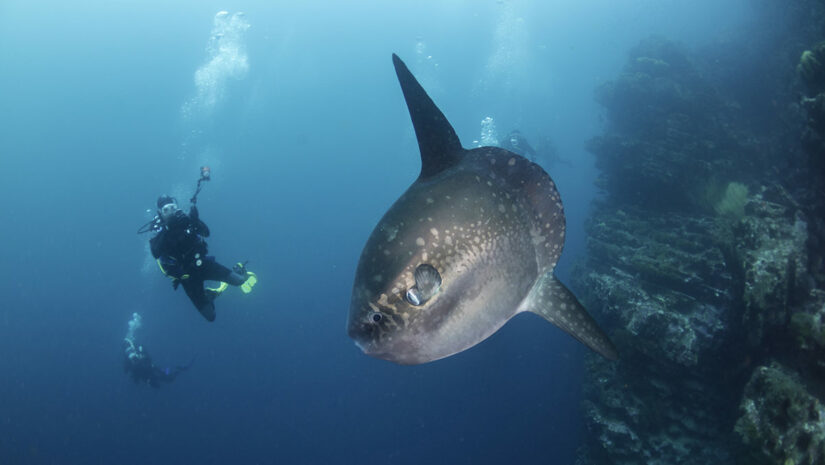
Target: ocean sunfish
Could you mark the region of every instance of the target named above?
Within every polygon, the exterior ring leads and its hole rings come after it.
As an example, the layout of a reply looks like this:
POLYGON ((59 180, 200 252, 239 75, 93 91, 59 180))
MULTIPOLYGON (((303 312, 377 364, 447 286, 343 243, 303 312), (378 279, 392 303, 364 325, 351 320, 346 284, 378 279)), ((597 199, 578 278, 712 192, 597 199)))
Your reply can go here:
POLYGON ((372 232, 362 252, 356 272, 347 324, 348 334, 367 355, 403 364, 420 364, 456 354, 485 340, 517 313, 532 312, 554 324, 609 360, 618 358, 613 344, 573 295, 552 273, 561 253, 565 235, 565 220, 561 199, 553 181, 541 167, 512 152, 496 147, 463 148, 452 126, 396 54, 392 59, 412 120, 421 154, 422 166, 419 177, 389 209, 372 232))

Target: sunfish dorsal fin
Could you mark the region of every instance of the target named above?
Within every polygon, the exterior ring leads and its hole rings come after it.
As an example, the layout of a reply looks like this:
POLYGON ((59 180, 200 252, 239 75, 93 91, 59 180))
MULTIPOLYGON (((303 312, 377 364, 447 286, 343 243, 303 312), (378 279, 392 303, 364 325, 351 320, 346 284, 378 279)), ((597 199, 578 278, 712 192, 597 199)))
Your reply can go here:
POLYGON ((444 115, 434 103, 403 62, 397 55, 393 54, 392 59, 409 111, 415 131, 421 155, 422 163, 420 178, 430 177, 456 164, 460 160, 463 150, 457 134, 444 115))

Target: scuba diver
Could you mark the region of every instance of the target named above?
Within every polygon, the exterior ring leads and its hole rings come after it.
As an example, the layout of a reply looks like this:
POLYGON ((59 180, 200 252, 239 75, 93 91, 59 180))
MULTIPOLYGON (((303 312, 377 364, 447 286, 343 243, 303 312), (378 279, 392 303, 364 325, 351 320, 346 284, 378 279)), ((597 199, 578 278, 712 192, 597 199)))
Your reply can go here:
POLYGON ((538 146, 538 149, 533 148, 527 140, 526 137, 517 130, 512 130, 504 139, 501 144, 501 147, 525 157, 534 163, 541 162, 549 168, 557 163, 572 166, 570 161, 559 157, 557 149, 549 137, 544 137, 538 146))
POLYGON ((501 141, 501 147, 529 159, 532 162, 536 163, 536 151, 529 143, 525 137, 517 130, 513 130, 501 141))
POLYGON ((160 368, 153 363, 151 358, 141 345, 136 345, 134 333, 141 325, 141 316, 137 313, 133 313, 132 319, 129 323, 129 329, 124 339, 125 347, 124 371, 128 373, 136 384, 147 384, 154 388, 159 388, 162 383, 172 383, 178 375, 190 368, 194 360, 187 365, 173 368, 160 368))
POLYGON ((216 317, 214 301, 229 285, 239 286, 244 293, 249 293, 257 281, 256 275, 246 270, 245 263, 237 263, 231 270, 217 262, 214 257, 207 255, 208 249, 205 238, 209 236, 209 227, 200 219, 196 203, 202 182, 210 180, 210 172, 208 167, 202 167, 195 194, 190 200, 191 206, 187 215, 180 209, 175 198, 165 195, 160 196, 157 201, 158 214, 155 218, 138 230, 138 233, 153 231, 157 233, 150 241, 151 252, 163 273, 172 279, 172 283, 175 290, 182 285, 188 297, 207 321, 214 321, 216 317), (204 281, 217 281, 221 284, 216 288, 204 288, 204 281))

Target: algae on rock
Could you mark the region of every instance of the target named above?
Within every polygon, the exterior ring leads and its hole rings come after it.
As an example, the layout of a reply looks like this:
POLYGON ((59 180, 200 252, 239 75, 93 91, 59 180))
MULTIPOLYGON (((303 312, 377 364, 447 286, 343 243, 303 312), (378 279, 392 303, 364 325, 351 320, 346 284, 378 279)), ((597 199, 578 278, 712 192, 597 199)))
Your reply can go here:
POLYGON ((745 393, 740 405, 741 416, 735 425, 735 430, 749 450, 749 456, 756 463, 772 464, 791 463, 798 465, 820 465, 825 462, 825 406, 807 390, 798 377, 777 363, 773 363, 768 366, 762 366, 756 369, 745 388, 745 393))

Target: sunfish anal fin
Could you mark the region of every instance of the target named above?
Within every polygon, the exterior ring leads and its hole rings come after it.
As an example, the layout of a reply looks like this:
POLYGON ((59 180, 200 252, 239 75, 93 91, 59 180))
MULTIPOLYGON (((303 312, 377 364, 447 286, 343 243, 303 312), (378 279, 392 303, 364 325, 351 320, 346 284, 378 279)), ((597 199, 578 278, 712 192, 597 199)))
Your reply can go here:
POLYGON ((521 305, 518 311, 528 311, 541 316, 551 323, 557 326, 596 352, 613 361, 619 358, 615 347, 604 332, 599 328, 595 321, 578 301, 574 294, 565 287, 552 273, 548 272, 539 278, 527 297, 521 305))
POLYGON ((437 174, 455 165, 461 160, 464 150, 454 129, 444 115, 431 99, 403 62, 397 55, 393 53, 392 57, 397 76, 404 95, 415 131, 421 155, 422 163, 420 178, 426 178, 437 174))

